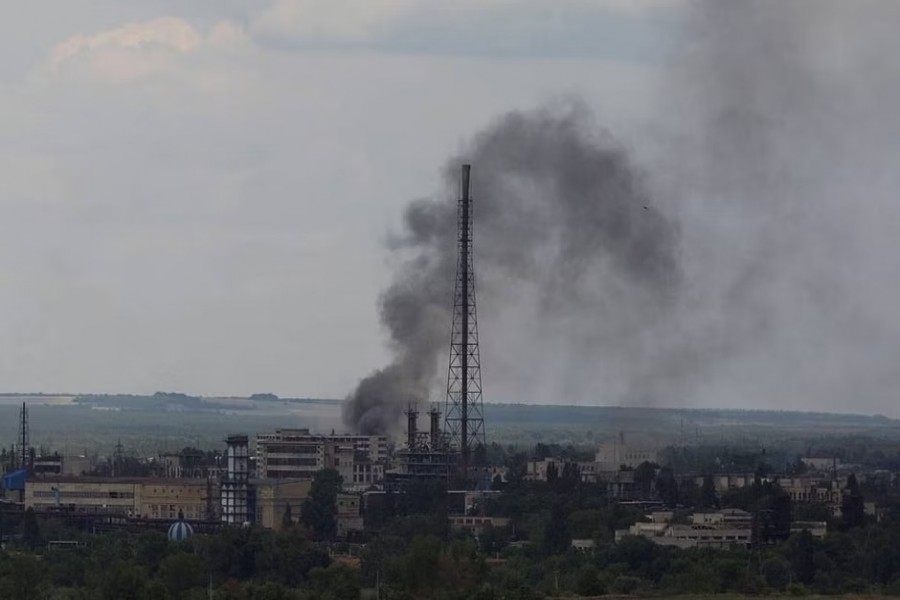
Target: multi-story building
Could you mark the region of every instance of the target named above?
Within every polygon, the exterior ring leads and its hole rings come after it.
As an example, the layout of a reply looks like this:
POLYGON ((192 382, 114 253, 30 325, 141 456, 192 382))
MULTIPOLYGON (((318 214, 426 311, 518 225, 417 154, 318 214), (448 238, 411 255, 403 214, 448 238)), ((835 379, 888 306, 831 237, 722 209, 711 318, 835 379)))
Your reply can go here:
POLYGON ((345 434, 318 435, 310 433, 309 429, 283 429, 257 436, 257 476, 262 479, 288 478, 293 479, 312 479, 317 472, 326 468, 333 468, 341 474, 347 487, 368 487, 381 481, 388 455, 388 440, 386 436, 368 436, 345 434))
POLYGON ((380 484, 384 479, 384 473, 385 465, 382 463, 375 463, 365 460, 355 460, 353 464, 353 470, 351 478, 344 481, 344 488, 350 491, 364 491, 380 484))

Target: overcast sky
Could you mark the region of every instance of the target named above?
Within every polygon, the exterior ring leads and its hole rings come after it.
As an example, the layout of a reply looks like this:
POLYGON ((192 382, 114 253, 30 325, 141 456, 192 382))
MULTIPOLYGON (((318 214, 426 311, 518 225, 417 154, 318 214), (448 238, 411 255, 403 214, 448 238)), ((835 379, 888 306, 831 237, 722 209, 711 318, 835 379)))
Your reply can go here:
POLYGON ((666 34, 678 18, 679 4, 671 0, 461 0, 190 0, 99 0, 79 2, 49 1, 8 6, 0 25, 0 383, 2 391, 147 392, 163 389, 202 394, 245 394, 267 390, 283 395, 341 397, 386 356, 376 310, 377 297, 390 278, 384 243, 408 200, 440 190, 440 168, 480 129, 501 113, 577 95, 625 140, 641 129, 666 47, 666 34))
POLYGON ((283 396, 343 397, 391 357, 377 307, 396 265, 384 242, 402 227, 402 212, 411 200, 445 193, 442 173, 448 159, 471 147, 474 137, 511 111, 581 103, 595 125, 612 133, 649 191, 649 202, 677 229, 677 295, 659 322, 636 327, 631 350, 601 335, 604 324, 629 323, 618 304, 602 302, 570 331, 524 327, 507 305, 480 305, 486 400, 819 409, 900 414, 895 397, 900 386, 900 244, 896 235, 900 85, 900 2, 893 0, 417 0, 49 0, 9 5, 0 24, 0 391, 182 393, 209 395, 273 392, 283 396))

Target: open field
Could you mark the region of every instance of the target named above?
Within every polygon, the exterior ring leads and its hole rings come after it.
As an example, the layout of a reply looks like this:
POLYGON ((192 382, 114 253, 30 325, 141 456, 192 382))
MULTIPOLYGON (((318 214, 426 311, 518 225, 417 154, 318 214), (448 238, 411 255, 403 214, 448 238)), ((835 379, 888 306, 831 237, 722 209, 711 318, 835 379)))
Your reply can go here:
MULTIPOLYGON (((220 447, 224 437, 231 433, 254 433, 287 427, 307 427, 314 431, 346 430, 341 420, 340 401, 315 399, 252 400, 245 398, 193 398, 181 403, 163 402, 152 396, 87 396, 57 395, 0 395, 0 442, 8 448, 17 435, 19 406, 24 401, 29 407, 32 444, 70 453, 79 453, 85 450, 108 452, 120 439, 124 446, 144 456, 163 450, 174 450, 189 445, 207 448, 220 447)), ((799 449, 806 440, 826 437, 873 438, 900 443, 900 421, 877 416, 765 411, 707 410, 628 407, 594 407, 485 404, 485 415, 489 441, 530 446, 539 441, 590 447, 623 431, 630 438, 659 445, 728 444, 758 445, 796 442, 799 449)))

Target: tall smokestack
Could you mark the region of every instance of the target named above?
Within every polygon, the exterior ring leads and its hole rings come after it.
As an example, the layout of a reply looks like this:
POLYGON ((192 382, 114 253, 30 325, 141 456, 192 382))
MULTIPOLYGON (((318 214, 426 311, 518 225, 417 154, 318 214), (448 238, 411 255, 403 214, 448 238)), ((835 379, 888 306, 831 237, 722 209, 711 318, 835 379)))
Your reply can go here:
POLYGON ((415 449, 416 445, 418 412, 414 405, 410 405, 406 411, 407 419, 407 445, 410 450, 415 449))
POLYGON ((441 431, 440 418, 441 414, 436 406, 429 411, 430 423, 430 441, 431 449, 435 450, 440 446, 441 436, 441 431))

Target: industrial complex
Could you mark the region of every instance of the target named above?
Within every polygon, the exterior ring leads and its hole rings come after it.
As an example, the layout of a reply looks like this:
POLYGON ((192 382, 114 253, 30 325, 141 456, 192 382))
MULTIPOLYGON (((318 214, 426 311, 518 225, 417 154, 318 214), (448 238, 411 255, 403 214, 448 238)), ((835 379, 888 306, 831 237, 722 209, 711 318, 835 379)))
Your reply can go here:
POLYGON ((17 443, 5 457, 3 493, 8 510, 31 510, 108 527, 163 526, 173 522, 190 522, 194 528, 257 525, 278 529, 306 500, 316 474, 330 468, 341 476, 343 493, 338 500, 338 532, 345 537, 362 528, 362 514, 369 496, 382 497, 384 493, 403 493, 412 483, 437 484, 465 492, 488 489, 494 474, 473 461, 473 450, 485 444, 485 433, 475 295, 472 229, 473 218, 469 165, 462 165, 457 234, 458 257, 453 306, 447 391, 442 411, 439 402, 429 407, 408 405, 405 443, 397 443, 387 435, 362 435, 355 433, 318 433, 306 428, 284 428, 251 437, 240 433, 228 436, 219 450, 205 454, 187 449, 180 453, 167 452, 143 459, 136 465, 125 464, 120 444, 106 471, 97 468, 87 456, 44 455, 31 445, 28 406, 21 405, 17 443), (419 429, 421 408, 427 408, 427 427, 419 429))

